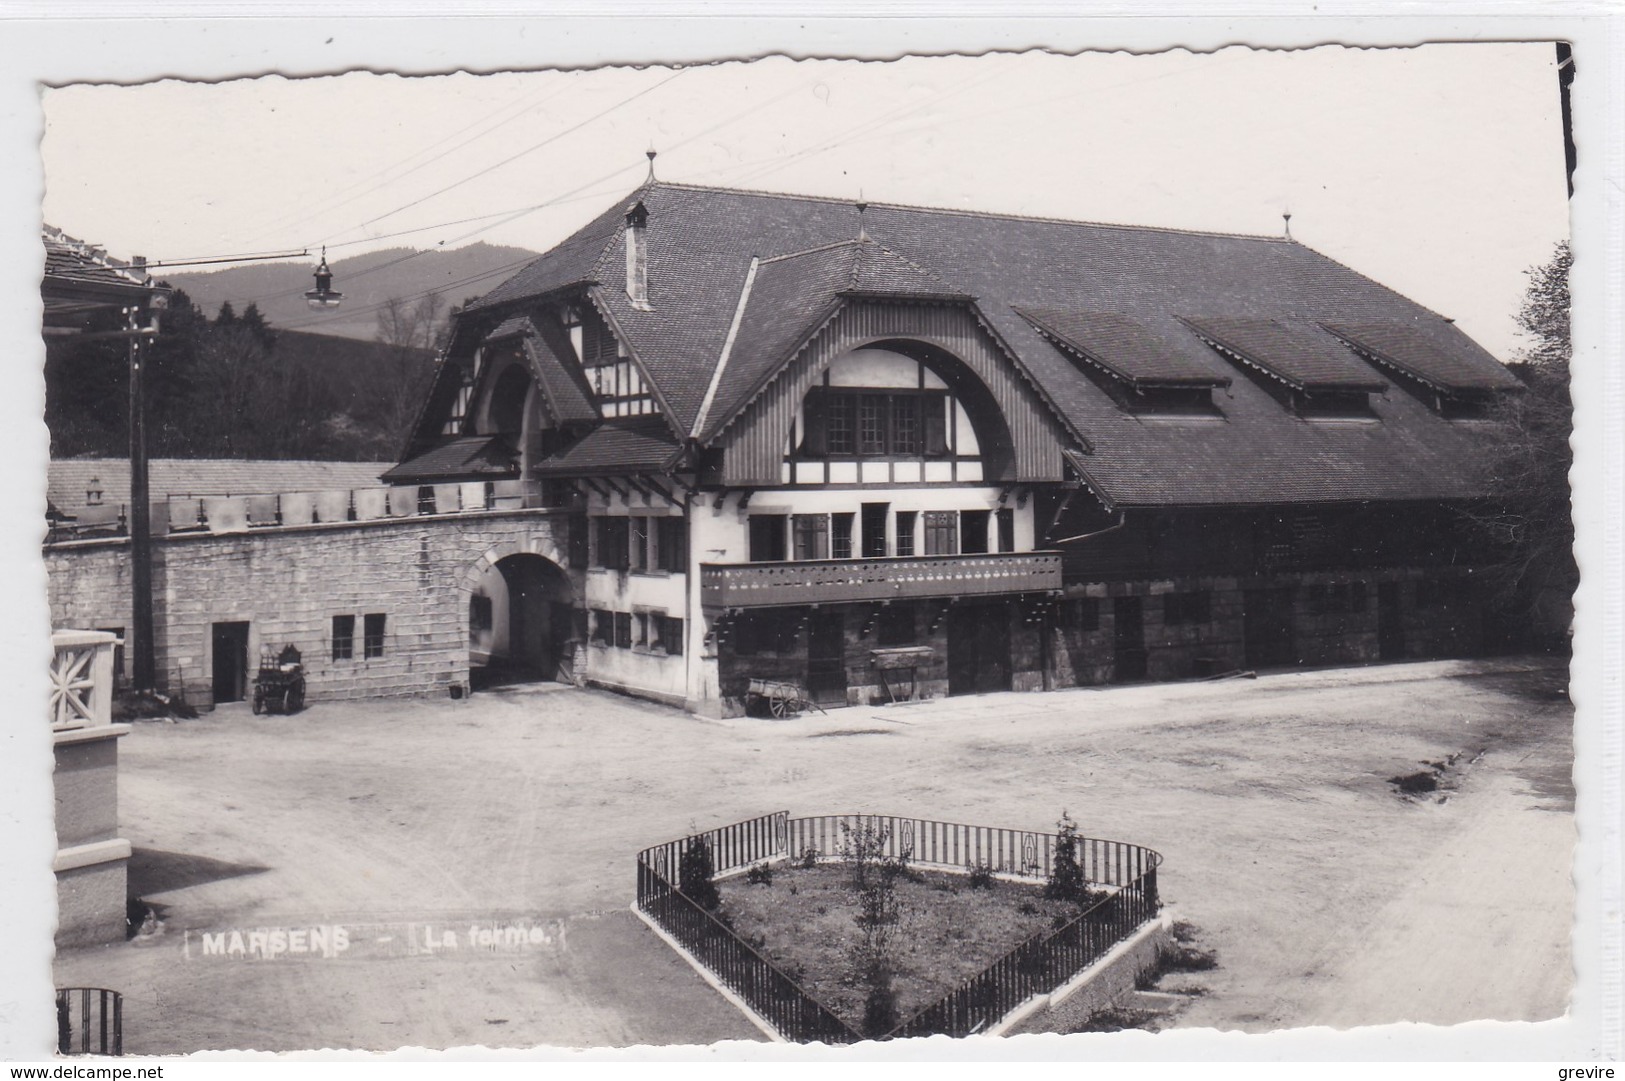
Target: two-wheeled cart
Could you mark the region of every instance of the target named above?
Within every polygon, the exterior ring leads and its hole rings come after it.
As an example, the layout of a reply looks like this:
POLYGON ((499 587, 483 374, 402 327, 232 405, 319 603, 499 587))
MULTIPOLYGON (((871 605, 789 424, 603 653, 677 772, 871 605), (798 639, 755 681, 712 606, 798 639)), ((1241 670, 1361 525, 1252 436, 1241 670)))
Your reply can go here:
POLYGON ((285 714, 296 712, 303 708, 306 688, 300 651, 289 643, 274 657, 262 654, 259 670, 255 679, 252 706, 254 714, 270 712, 285 714))
POLYGON ((822 707, 808 697, 801 685, 792 681, 751 678, 747 689, 747 710, 759 714, 764 712, 775 718, 790 716, 809 709, 825 712, 822 707))

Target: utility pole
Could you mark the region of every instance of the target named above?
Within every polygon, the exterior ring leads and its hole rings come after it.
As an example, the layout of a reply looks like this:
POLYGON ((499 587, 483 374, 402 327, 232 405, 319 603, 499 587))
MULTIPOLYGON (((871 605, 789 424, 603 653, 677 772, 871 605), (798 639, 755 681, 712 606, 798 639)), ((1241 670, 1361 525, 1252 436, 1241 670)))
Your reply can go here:
POLYGON ((131 636, 133 640, 132 676, 135 692, 148 693, 156 690, 153 604, 151 576, 152 551, 147 450, 145 434, 144 353, 145 344, 141 323, 143 312, 139 305, 125 308, 129 338, 129 418, 130 504, 128 518, 132 567, 132 615, 131 636))

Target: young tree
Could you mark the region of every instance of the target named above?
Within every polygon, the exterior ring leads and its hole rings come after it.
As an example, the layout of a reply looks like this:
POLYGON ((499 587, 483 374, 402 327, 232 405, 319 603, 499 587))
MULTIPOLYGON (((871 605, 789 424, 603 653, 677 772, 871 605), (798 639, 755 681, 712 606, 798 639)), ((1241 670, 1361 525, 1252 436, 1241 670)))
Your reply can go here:
POLYGON ((396 449, 403 444, 433 375, 433 355, 443 341, 446 327, 442 315, 445 301, 440 294, 432 292, 414 301, 398 298, 386 300, 376 315, 376 340, 387 348, 379 375, 379 396, 382 424, 390 434, 396 449))
POLYGON ((1511 616, 1539 633, 1562 641, 1572 612, 1572 594, 1579 577, 1572 549, 1574 535, 1568 477, 1573 458, 1569 440, 1572 429, 1570 310, 1569 275, 1572 259, 1569 243, 1559 243, 1550 262, 1527 271, 1531 283, 1516 320, 1532 343, 1516 357, 1513 368, 1525 384, 1524 393, 1506 395, 1497 409, 1504 431, 1487 463, 1495 507, 1475 521, 1499 555, 1493 570, 1498 603, 1511 616))

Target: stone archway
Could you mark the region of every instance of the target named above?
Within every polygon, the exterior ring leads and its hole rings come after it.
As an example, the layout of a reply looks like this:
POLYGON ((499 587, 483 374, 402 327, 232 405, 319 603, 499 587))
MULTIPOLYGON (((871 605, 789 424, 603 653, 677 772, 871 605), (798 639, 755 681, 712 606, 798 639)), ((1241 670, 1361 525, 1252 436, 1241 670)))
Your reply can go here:
POLYGON ((506 542, 483 555, 464 575, 468 610, 471 689, 478 690, 496 686, 536 682, 573 682, 576 629, 574 588, 551 543, 542 541, 523 546, 506 542))

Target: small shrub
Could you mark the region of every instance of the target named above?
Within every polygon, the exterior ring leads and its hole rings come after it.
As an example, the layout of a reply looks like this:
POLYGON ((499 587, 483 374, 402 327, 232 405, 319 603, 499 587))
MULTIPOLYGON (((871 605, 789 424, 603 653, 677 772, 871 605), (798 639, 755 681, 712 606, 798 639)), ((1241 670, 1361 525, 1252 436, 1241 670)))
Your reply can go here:
POLYGON ((685 843, 679 866, 679 890, 706 910, 715 910, 720 903, 720 897, 713 881, 714 866, 709 845, 702 836, 691 836, 685 843))
POLYGON ((1077 858, 1078 837, 1076 823, 1064 808, 1057 825, 1056 850, 1051 871, 1043 893, 1050 899, 1070 900, 1082 904, 1087 891, 1082 869, 1077 858))
POLYGON ((816 866, 820 858, 820 851, 815 847, 809 846, 803 850, 799 860, 799 866, 804 869, 810 869, 816 866))
POLYGON ((748 884, 755 885, 771 886, 773 881, 773 871, 770 865, 760 864, 747 869, 746 880, 748 884))
POLYGON ((791 882, 789 886, 789 893, 793 896, 798 895, 799 891, 795 883, 791 882))
POLYGON ((982 862, 971 867, 968 878, 970 889, 992 889, 994 884, 994 869, 989 865, 982 862))

